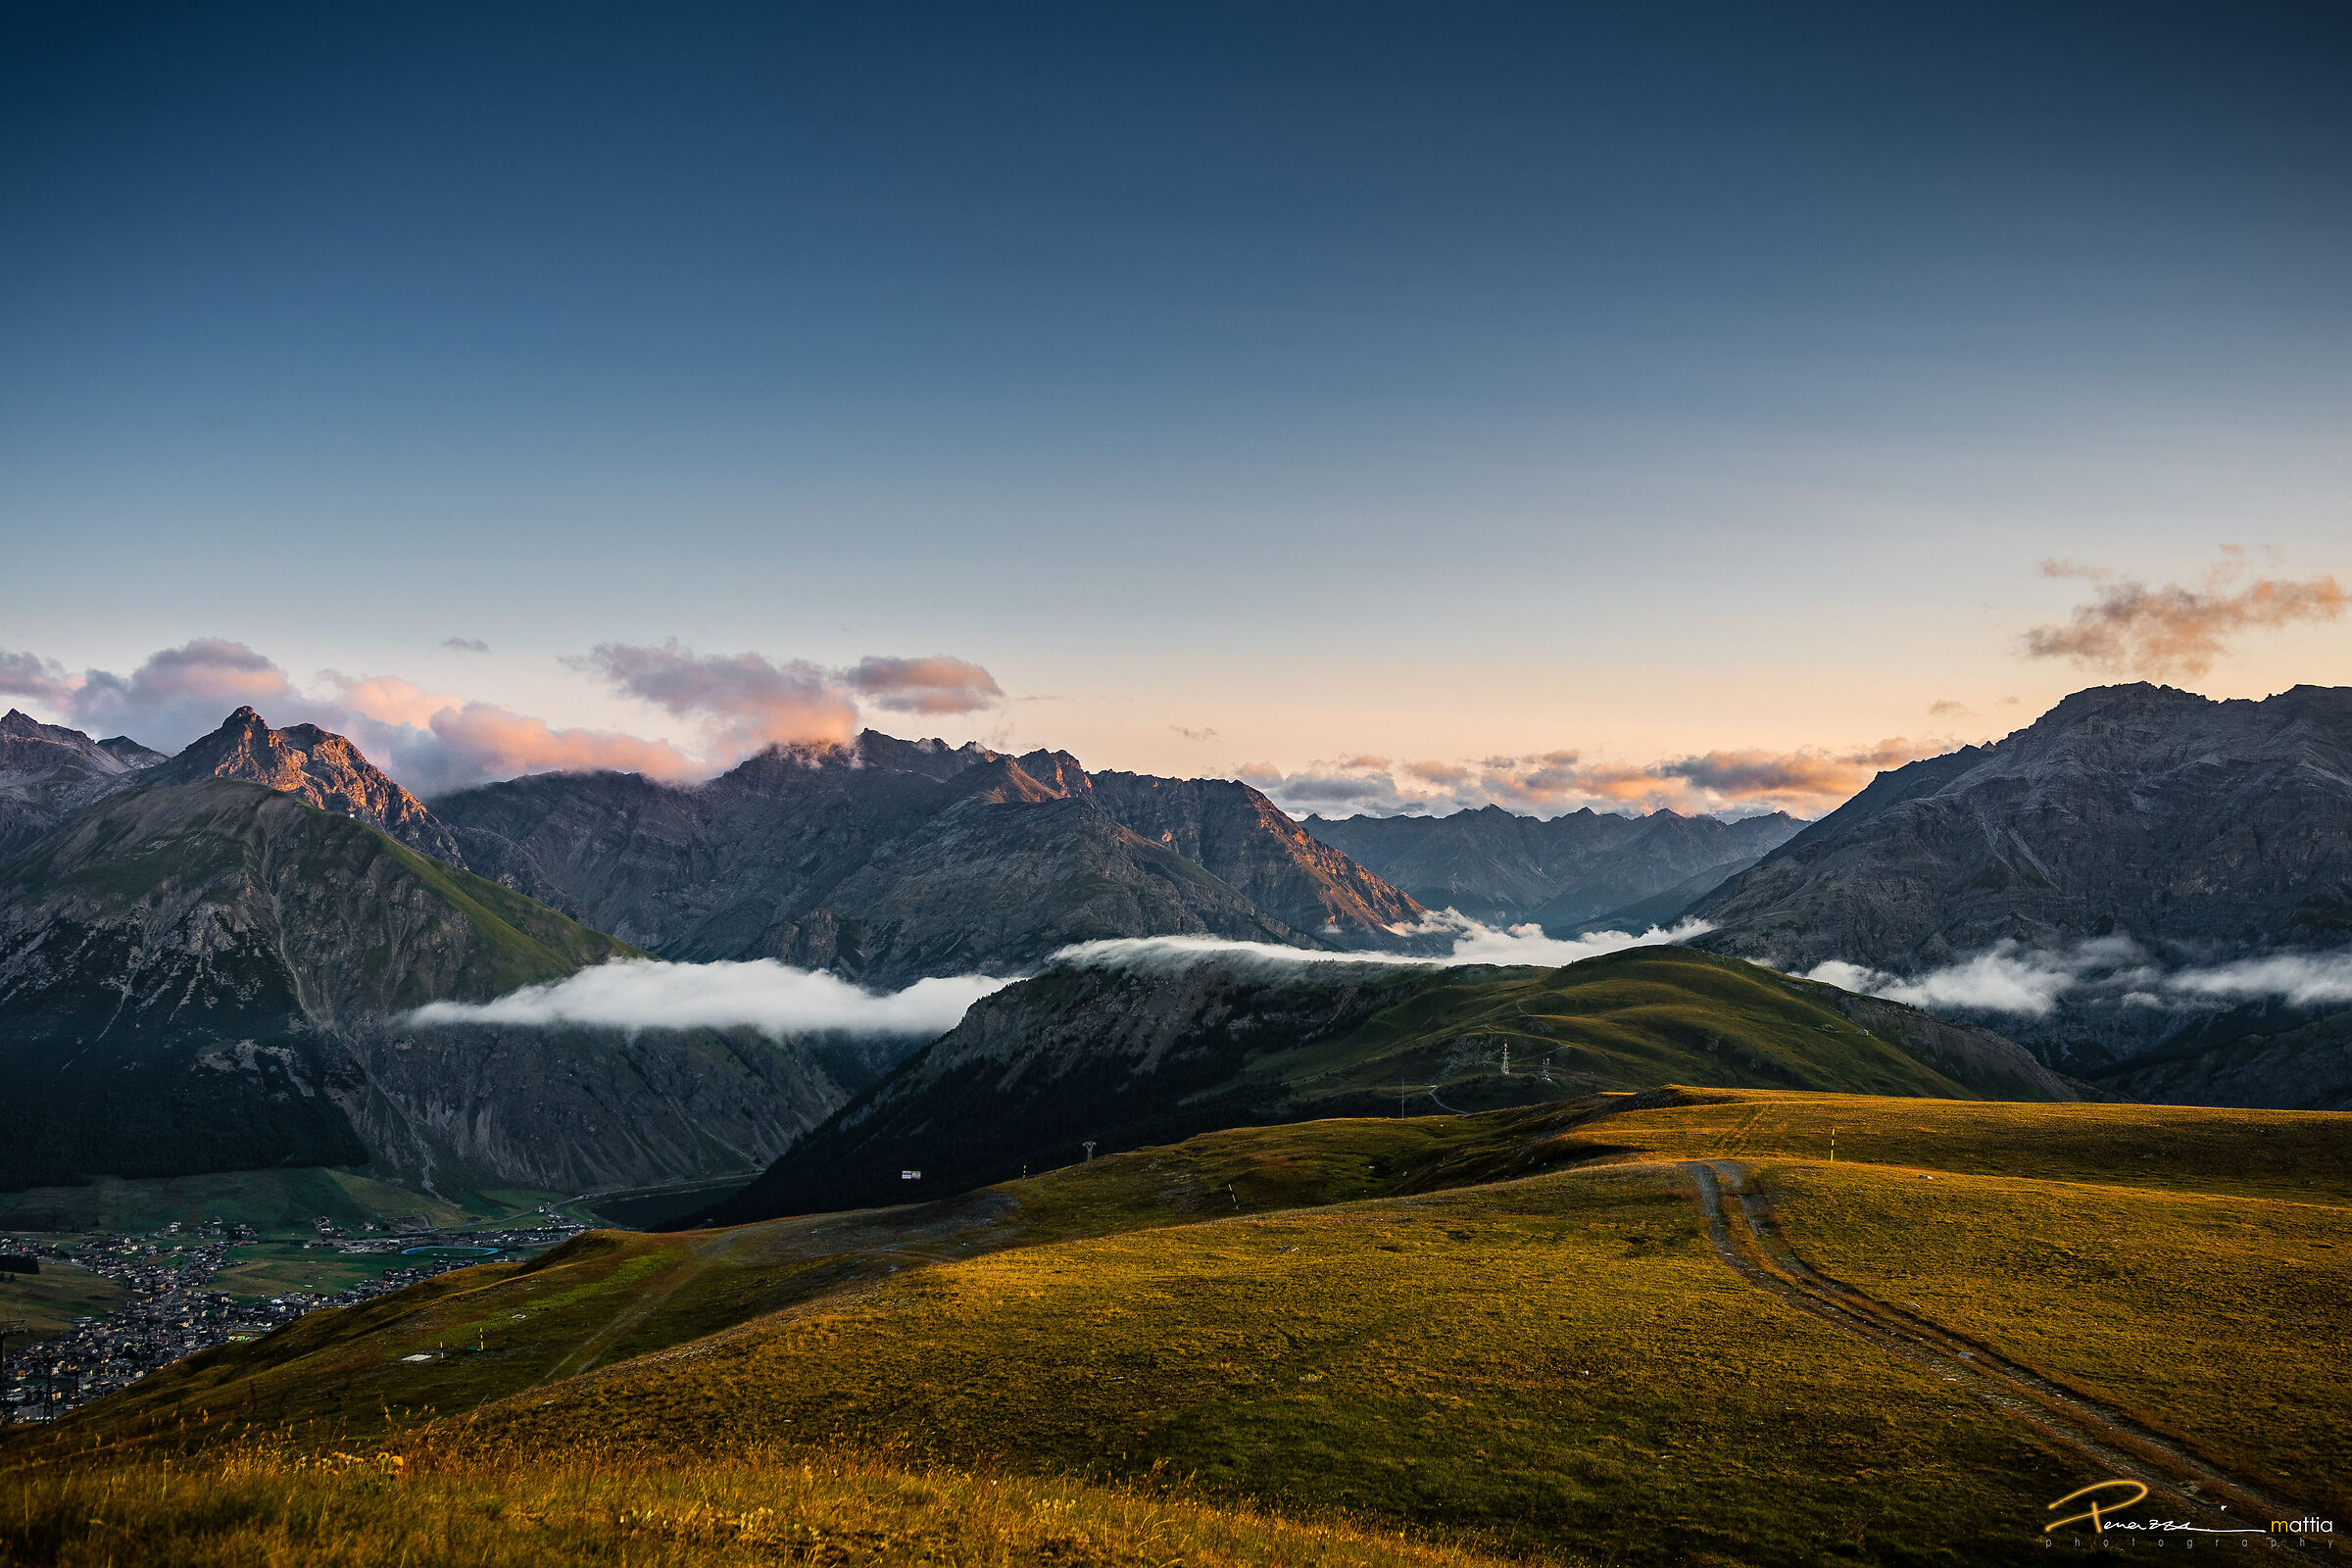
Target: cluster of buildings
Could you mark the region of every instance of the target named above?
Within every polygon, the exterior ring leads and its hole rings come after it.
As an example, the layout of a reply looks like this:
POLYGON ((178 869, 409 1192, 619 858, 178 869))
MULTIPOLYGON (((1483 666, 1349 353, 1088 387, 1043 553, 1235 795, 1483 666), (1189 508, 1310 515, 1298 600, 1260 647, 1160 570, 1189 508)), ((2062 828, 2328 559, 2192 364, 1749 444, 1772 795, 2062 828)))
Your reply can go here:
POLYGON ((63 1337, 32 1345, 0 1344, 0 1422, 48 1420, 138 1380, 161 1366, 218 1346, 259 1337, 313 1310, 355 1303, 503 1253, 543 1249, 578 1235, 582 1227, 549 1217, 543 1226, 483 1232, 414 1232, 397 1236, 348 1238, 327 1220, 316 1222, 317 1242, 344 1254, 414 1253, 414 1265, 397 1267, 330 1294, 294 1291, 266 1299, 241 1299, 206 1288, 231 1261, 230 1248, 256 1239, 251 1228, 213 1222, 189 1242, 173 1242, 183 1228, 174 1223, 153 1240, 117 1235, 67 1245, 51 1242, 4 1243, 4 1250, 88 1269, 136 1292, 131 1299, 104 1317, 82 1321, 63 1337))

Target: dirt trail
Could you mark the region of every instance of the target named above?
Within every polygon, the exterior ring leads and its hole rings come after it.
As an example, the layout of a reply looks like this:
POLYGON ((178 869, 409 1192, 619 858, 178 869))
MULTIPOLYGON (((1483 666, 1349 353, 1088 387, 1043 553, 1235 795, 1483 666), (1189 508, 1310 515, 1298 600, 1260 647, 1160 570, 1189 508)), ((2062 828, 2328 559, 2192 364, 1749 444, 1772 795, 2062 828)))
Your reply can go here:
POLYGON ((1965 1391, 2064 1446, 2095 1460, 2108 1476, 2138 1481, 2180 1516, 2208 1530, 2246 1531, 2309 1550, 2300 1540, 2268 1536, 2267 1521, 2301 1516, 2308 1508, 2277 1497, 2268 1488, 2223 1469, 2135 1421, 2127 1413, 2069 1389, 1979 1343, 1820 1274, 1794 1253, 1744 1186, 1741 1170, 1731 1160, 1680 1161, 1694 1179, 1706 1236, 1717 1256, 1747 1283, 1965 1391))

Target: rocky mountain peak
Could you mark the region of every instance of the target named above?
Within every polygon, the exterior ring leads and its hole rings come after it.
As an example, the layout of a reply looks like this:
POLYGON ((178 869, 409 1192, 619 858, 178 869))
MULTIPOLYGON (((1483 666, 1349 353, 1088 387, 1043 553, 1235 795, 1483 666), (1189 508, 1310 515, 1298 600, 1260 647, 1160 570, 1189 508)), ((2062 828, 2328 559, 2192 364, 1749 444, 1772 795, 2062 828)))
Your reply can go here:
POLYGON ((218 728, 156 768, 152 783, 183 783, 209 777, 240 780, 298 797, 319 808, 374 824, 411 847, 439 859, 462 862, 456 840, 421 802, 375 766, 348 739, 308 722, 274 730, 252 707, 239 707, 218 728))
POLYGON ((1000 755, 974 742, 952 748, 941 738, 903 740, 869 728, 860 732, 853 746, 855 765, 917 773, 943 782, 977 764, 995 760, 1000 755))

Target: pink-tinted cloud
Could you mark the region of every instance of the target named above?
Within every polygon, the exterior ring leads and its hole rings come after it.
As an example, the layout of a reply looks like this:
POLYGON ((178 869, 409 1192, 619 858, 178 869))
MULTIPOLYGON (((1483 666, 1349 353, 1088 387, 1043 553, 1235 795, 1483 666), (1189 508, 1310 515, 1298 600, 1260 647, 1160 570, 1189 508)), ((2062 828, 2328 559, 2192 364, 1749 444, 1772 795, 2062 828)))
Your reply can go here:
POLYGON ((103 738, 121 733, 146 744, 174 749, 217 726, 227 712, 242 705, 288 715, 281 722, 311 720, 318 706, 302 695, 272 662, 244 644, 220 639, 202 638, 153 654, 126 677, 96 669, 71 672, 53 661, 23 654, 0 655, 0 694, 22 696, 48 708, 70 724, 103 738))
POLYGON ((744 756, 773 744, 848 741, 858 727, 857 706, 832 683, 824 669, 805 660, 774 663, 760 655, 699 656, 673 639, 659 647, 607 643, 566 663, 599 674, 618 690, 705 725, 713 750, 744 756))
POLYGON ((2041 569, 2045 576, 2083 578, 2096 586, 2095 598, 2074 610, 2067 623, 2036 626, 2025 635, 2025 652, 2032 658, 2063 658, 2091 668, 2156 677, 2201 674, 2229 651, 2229 640, 2243 631, 2281 628, 2300 622, 2335 620, 2341 613, 2349 596, 2330 574, 2296 580, 2264 577, 2232 589, 2248 568, 2243 549, 2224 546, 2222 562, 2209 571, 2201 588, 2173 584, 2154 587, 2110 570, 2058 561, 2044 561, 2041 569))
POLYGON ((991 673, 978 664, 942 655, 911 659, 868 656, 836 676, 842 685, 886 710, 939 715, 964 713, 1001 706, 1005 697, 991 673))
POLYGON ((712 771, 709 760, 690 755, 667 743, 620 733, 573 727, 559 728, 496 705, 470 701, 433 713, 428 729, 452 764, 453 783, 468 774, 490 779, 543 771, 619 770, 671 780, 706 776, 712 771))

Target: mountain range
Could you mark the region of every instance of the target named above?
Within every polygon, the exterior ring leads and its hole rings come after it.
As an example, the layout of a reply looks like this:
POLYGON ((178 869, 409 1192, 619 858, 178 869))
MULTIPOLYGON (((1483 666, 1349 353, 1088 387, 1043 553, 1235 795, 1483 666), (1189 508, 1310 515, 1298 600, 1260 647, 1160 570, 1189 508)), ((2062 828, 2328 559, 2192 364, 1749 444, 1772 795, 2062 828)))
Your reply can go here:
POLYGON ((1305 831, 1246 784, 1088 771, 1064 752, 1001 755, 977 746, 897 740, 868 730, 850 745, 773 748, 704 784, 677 787, 623 773, 535 775, 449 796, 434 803, 469 867, 664 957, 693 960, 767 957, 893 986, 943 973, 1030 968, 1065 945, 1110 937, 1190 934, 1310 947, 1396 946, 1389 928, 1424 914, 1416 902, 1305 831))
MULTIPOLYGON (((1334 996, 1451 998, 1469 1012, 1431 1015, 1432 1061, 1370 1053, 1393 1078, 1477 1099, 1494 1084, 1446 1089, 1446 1060, 1494 1035, 1462 983, 1346 965, 1299 982, 1154 980, 1039 979, 982 1006, 935 1048, 749 1032, 416 1024, 422 1001, 480 1001, 614 957, 775 958, 883 987, 970 970, 1037 974, 1059 949, 1100 937, 1205 936, 1312 950, 1409 951, 1436 906, 1555 929, 1704 918, 1712 951, 1797 973, 1834 958, 1901 976, 2004 951, 2057 964, 2087 942, 2130 943, 2155 966, 2341 949, 2352 932, 2352 691, 2303 687, 2257 704, 2134 685, 2080 692, 2012 737, 1892 771, 1823 820, 1576 814, 1544 823, 1492 808, 1448 817, 1295 822, 1246 784, 1088 770, 1065 752, 1011 754, 864 733, 848 745, 774 748, 698 786, 608 773, 535 775, 421 803, 336 734, 241 710, 175 757, 10 714, 0 721, 0 827, 16 850, 0 866, 0 1082, 11 1109, 0 1182, 319 1161, 356 1162, 421 1184, 642 1187, 821 1157, 852 1125, 893 1126, 950 1115, 956 1093, 917 1088, 1011 1018, 1086 1071, 1013 1069, 1077 1097, 1035 1114, 1179 1135, 1195 1114, 1282 1118, 1376 1092, 1350 1068, 1310 1091, 1244 1091, 1254 1062, 1362 1025, 1334 996), (1161 1077, 1179 1035, 1241 1076, 1200 1085, 1161 1077), (1158 1108, 1094 1116, 1102 1094, 1158 1108)), ((2026 1041, 2047 1065, 2132 1097, 2272 1105, 2352 1105, 2352 1014, 2331 1002, 2220 1000, 2158 1007, 2110 988, 2061 996, 2045 1014, 1953 1011, 2026 1041)), ((1690 1076, 1688 1030, 1592 1084, 1690 1076)))
POLYGON ((437 1191, 503 1183, 578 1192, 755 1171, 879 1075, 906 1043, 828 1036, 775 1041, 750 1030, 420 1025, 410 1014, 426 1001, 479 1002, 650 948, 682 959, 771 956, 884 983, 974 969, 1033 967, 1061 946, 1103 936, 1209 934, 1295 946, 1398 944, 1386 928, 1423 911, 1240 784, 1087 772, 1063 753, 1011 756, 866 733, 852 747, 775 749, 700 787, 673 788, 619 774, 555 775, 466 793, 428 808, 341 737, 306 724, 275 730, 248 707, 174 757, 9 715, 0 777, 20 851, 0 866, 0 1079, 13 1108, 0 1170, 5 1185, 302 1163, 362 1164, 437 1191))
MULTIPOLYGON (((2261 701, 2217 701, 2168 687, 2138 684, 2079 691, 2010 737, 1894 769, 1688 909, 1718 927, 1702 945, 1800 973, 1832 958, 1907 976, 1980 957, 2000 948, 2063 965, 2092 941, 2127 942, 2156 969, 2290 954, 2340 955, 2352 937, 2352 688, 2298 687, 2261 701)), ((2189 1093, 2208 1103, 2352 1106, 2352 1057, 2338 1004, 2157 1000, 2143 981, 2061 995, 2046 1015, 2011 1014, 2002 1023, 2055 1062, 2152 1099, 2189 1093)))
POLYGON ((1612 926, 1638 930, 1670 922, 1674 915, 1794 835, 1803 824, 1782 811, 1729 820, 1659 810, 1640 817, 1583 809, 1548 819, 1520 815, 1492 805, 1444 816, 1306 817, 1302 826, 1432 908, 1448 908, 1493 925, 1535 922, 1556 936, 1612 926))

